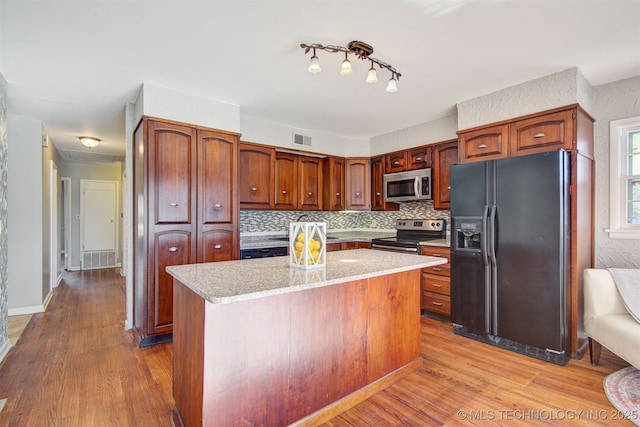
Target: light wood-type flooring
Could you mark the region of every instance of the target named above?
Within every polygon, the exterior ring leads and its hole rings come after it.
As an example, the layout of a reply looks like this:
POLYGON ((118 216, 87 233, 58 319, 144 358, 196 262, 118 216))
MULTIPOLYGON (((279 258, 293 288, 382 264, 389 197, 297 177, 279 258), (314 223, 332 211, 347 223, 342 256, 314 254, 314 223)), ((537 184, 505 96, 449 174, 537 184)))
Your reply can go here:
MULTIPOLYGON (((168 343, 142 349, 138 348, 131 333, 124 330, 125 302, 124 279, 114 269, 67 273, 55 293, 46 313, 34 315, 17 344, 9 353, 0 367, 0 399, 8 399, 0 413, 0 426, 169 426, 172 407, 172 345, 168 343)), ((324 426, 527 425, 597 425, 634 426, 628 421, 615 419, 618 415, 603 393, 602 382, 605 375, 629 365, 603 348, 600 367, 591 367, 587 355, 580 361, 573 360, 562 367, 496 348, 453 334, 449 322, 422 317, 421 347, 424 364, 420 370, 328 422, 324 426)))

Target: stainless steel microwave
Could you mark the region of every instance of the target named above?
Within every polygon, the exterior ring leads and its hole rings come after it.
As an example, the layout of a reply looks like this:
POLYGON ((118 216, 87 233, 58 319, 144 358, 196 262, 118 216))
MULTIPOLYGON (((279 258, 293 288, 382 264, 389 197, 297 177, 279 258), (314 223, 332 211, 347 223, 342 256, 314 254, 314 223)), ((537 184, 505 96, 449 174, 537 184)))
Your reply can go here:
POLYGON ((398 202, 407 201, 426 200, 431 199, 431 169, 421 169, 410 171, 387 174, 383 176, 384 188, 384 198, 386 202, 398 202))

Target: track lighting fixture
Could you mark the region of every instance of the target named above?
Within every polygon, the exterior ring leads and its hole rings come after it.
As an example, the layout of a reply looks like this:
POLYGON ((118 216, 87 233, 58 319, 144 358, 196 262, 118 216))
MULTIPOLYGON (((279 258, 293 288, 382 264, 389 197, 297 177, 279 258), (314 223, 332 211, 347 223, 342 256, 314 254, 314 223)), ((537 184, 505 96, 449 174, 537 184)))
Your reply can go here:
POLYGON ((318 57, 316 55, 316 48, 331 53, 344 52, 345 58, 342 62, 340 74, 344 76, 349 76, 353 74, 351 63, 348 58, 348 54, 353 54, 358 58, 362 60, 369 60, 372 66, 369 68, 365 82, 368 83, 376 83, 378 79, 374 63, 381 69, 386 69, 391 72, 391 78, 388 82, 386 89, 387 92, 394 93, 398 91, 397 83, 401 75, 395 68, 390 65, 370 56, 373 52, 373 48, 369 45, 360 41, 351 41, 346 47, 329 45, 324 45, 316 43, 309 45, 303 43, 299 46, 304 49, 306 54, 313 50, 313 55, 312 55, 308 71, 314 73, 319 73, 321 70, 318 57))

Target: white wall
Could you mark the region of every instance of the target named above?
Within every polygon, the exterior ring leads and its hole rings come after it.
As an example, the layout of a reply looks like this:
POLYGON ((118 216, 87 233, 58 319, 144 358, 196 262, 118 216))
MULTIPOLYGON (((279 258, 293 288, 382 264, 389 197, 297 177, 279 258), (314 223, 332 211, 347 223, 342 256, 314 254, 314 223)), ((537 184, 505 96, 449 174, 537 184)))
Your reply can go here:
MULTIPOLYGON (((80 234, 80 179, 99 180, 115 181, 119 183, 119 191, 121 191, 121 162, 105 163, 79 163, 63 162, 58 167, 58 178, 66 177, 71 178, 69 191, 70 197, 70 234, 69 257, 69 270, 79 270, 81 265, 80 234)), ((120 260, 121 252, 119 249, 116 257, 120 260)))
POLYGON ((8 217, 9 254, 8 259, 8 300, 9 314, 18 314, 44 311, 43 303, 45 296, 42 291, 43 272, 42 267, 43 252, 42 229, 42 122, 36 119, 9 114, 7 119, 8 153, 8 204, 11 208, 8 217))
POLYGON ((609 121, 640 116, 640 75, 636 77, 615 82, 594 88, 594 114, 596 121, 594 127, 596 172, 595 211, 595 235, 596 257, 595 264, 599 267, 613 267, 640 268, 640 240, 611 239, 605 231, 609 226, 609 153, 610 146, 609 135, 609 121))
POLYGON ((6 130, 7 112, 7 83, 1 72, 0 75, 0 362, 2 361, 9 350, 10 344, 8 337, 8 226, 8 205, 7 182, 8 150, 7 134, 6 130))
POLYGON ((443 118, 396 131, 371 138, 371 155, 376 155, 434 143, 457 138, 457 115, 452 115, 443 118))

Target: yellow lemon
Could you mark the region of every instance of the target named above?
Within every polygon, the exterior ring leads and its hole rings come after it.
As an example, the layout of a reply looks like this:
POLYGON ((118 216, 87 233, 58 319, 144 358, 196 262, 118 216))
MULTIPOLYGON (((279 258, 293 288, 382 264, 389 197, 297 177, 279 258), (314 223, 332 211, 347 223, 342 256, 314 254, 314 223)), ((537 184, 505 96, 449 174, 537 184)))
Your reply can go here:
POLYGON ((301 252, 304 247, 304 243, 300 241, 296 241, 294 246, 295 246, 296 253, 297 252, 301 252))
POLYGON ((314 246, 314 248, 312 249, 319 250, 321 247, 321 242, 319 241, 315 241, 314 246))
POLYGON ((317 260, 319 256, 319 254, 320 254, 318 250, 313 250, 312 249, 311 254, 313 258, 313 259, 317 260))
POLYGON ((297 239, 298 242, 304 242, 305 235, 302 232, 298 234, 297 239))

